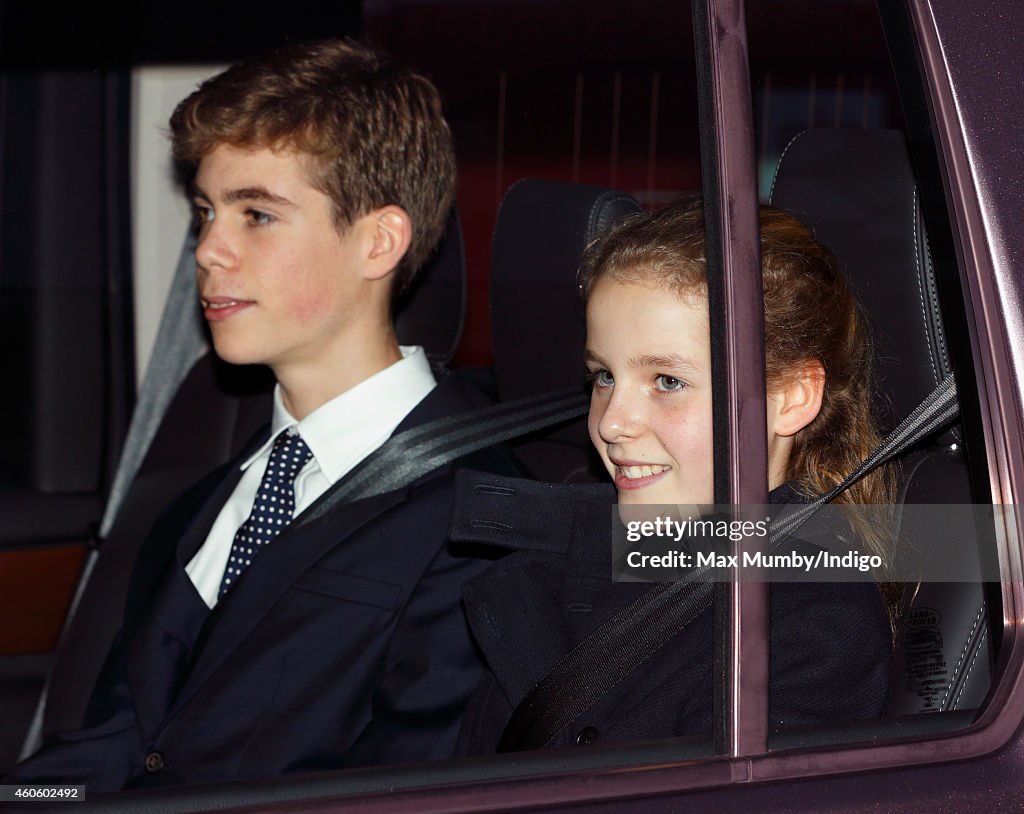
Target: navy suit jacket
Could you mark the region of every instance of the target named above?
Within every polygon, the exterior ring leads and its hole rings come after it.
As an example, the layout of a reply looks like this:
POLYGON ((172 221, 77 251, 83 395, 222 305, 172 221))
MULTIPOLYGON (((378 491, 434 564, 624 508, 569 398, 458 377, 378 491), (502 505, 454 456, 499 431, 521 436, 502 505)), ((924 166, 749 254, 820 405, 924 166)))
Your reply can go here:
MULTIPOLYGON (((287 528, 257 558, 232 590, 211 612, 200 598, 184 570, 241 476, 237 461, 201 481, 166 511, 143 546, 129 589, 124 624, 101 674, 82 730, 51 738, 38 754, 16 768, 10 781, 84 783, 90 792, 175 783, 208 783, 273 776, 289 772, 450 757, 464 708, 481 674, 460 603, 460 586, 490 562, 452 552, 446 544, 453 498, 452 465, 435 471, 406 488, 342 506, 299 529, 287 528)), ((475 406, 459 380, 449 375, 409 414, 397 432, 475 406)), ((507 459, 490 452, 484 465, 511 472, 507 459)))

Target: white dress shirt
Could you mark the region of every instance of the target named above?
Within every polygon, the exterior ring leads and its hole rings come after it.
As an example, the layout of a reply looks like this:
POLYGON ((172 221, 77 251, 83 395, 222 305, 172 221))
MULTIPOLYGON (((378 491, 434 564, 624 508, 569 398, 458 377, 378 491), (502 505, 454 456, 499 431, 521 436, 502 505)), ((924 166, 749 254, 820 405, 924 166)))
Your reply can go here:
POLYGON ((250 513, 276 437, 282 432, 292 428, 301 435, 313 454, 294 482, 296 516, 309 506, 331 486, 387 440, 405 417, 437 385, 422 347, 401 346, 401 359, 321 406, 300 421, 291 416, 282 401, 279 386, 275 388, 271 434, 262 447, 241 464, 243 474, 233 493, 223 506, 204 543, 185 568, 196 589, 209 607, 214 607, 235 534, 250 513))

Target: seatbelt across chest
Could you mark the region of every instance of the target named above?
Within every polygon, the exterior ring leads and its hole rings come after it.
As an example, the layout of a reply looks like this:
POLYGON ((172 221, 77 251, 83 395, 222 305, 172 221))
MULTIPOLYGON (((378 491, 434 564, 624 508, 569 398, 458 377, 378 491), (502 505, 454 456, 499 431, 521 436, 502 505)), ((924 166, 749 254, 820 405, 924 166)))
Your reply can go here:
POLYGON ((294 526, 300 527, 329 513, 337 505, 403 488, 438 468, 478 451, 585 415, 589 405, 589 396, 579 388, 571 388, 484 407, 435 420, 392 436, 387 442, 363 461, 295 519, 294 526))
MULTIPOLYGON (((713 602, 712 566, 704 566, 691 572, 681 581, 655 585, 599 627, 560 660, 527 694, 512 713, 499 744, 499 751, 541 749, 663 647, 713 602)), ((959 414, 955 382, 951 373, 862 463, 835 488, 771 526, 769 549, 775 548, 824 505, 861 478, 957 418, 959 414)))
MULTIPOLYGON (((586 414, 589 403, 589 395, 577 387, 538 395, 480 408, 436 420, 396 434, 333 486, 293 521, 293 527, 300 527, 327 514, 337 505, 403 488, 436 469, 475 452, 529 433, 557 425, 586 414)), ((40 746, 49 685, 49 677, 40 695, 19 759, 27 758, 40 746)), ((98 557, 98 551, 93 551, 77 587, 74 601, 64 624, 62 635, 68 630, 98 557)), ((108 510, 106 524, 111 525, 121 495, 108 510)))

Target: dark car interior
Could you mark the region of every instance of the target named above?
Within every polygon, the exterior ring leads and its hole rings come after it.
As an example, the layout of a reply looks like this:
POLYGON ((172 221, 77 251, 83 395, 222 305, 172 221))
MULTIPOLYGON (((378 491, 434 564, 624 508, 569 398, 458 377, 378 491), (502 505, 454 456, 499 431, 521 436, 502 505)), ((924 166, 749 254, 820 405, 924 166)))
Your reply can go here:
MULTIPOLYGON (((911 412, 952 369, 933 266, 914 179, 902 134, 896 131, 820 130, 801 133, 787 147, 772 186, 771 203, 799 215, 814 227, 816 234, 837 253, 874 331, 876 366, 886 433, 911 412)), ((955 563, 966 579, 961 583, 921 584, 904 616, 913 618, 915 606, 937 610, 941 621, 925 633, 900 626, 888 708, 888 715, 978 708, 988 689, 991 663, 991 636, 983 591, 979 540, 967 546, 961 538, 949 535, 928 540, 942 549, 929 554, 955 563)), ((960 435, 956 426, 903 458, 898 504, 968 504, 974 502, 960 435)), ((901 531, 905 539, 917 539, 912 514, 901 531)))
MULTIPOLYGON (((118 336, 128 330, 111 301, 124 296, 127 270, 112 224, 107 224, 94 279, 67 283, 68 247, 52 250, 27 238, 9 203, 17 179, 5 176, 0 224, 3 331, 8 344, 29 336, 32 353, 7 373, 10 382, 31 382, 33 405, 52 403, 52 412, 10 413, 6 426, 26 421, 33 429, 11 442, 35 444, 7 474, 0 495, 11 525, 1 549, 17 576, 0 576, 0 593, 28 583, 35 567, 51 568, 71 604, 41 595, 38 609, 4 609, 9 615, 48 616, 60 634, 50 657, 28 650, 0 660, 3 701, 1 771, 52 733, 77 727, 106 652, 119 626, 128 582, 139 545, 169 499, 237 453, 268 417, 273 380, 263 368, 231 368, 209 353, 193 290, 192 235, 186 236, 146 378, 137 391, 129 423, 129 396, 112 405, 105 392, 131 392, 125 359, 106 365, 99 377, 83 359, 78 380, 46 360, 85 344, 77 333, 104 334, 103 348, 118 347, 118 336), (88 458, 103 464, 81 474, 47 454, 47 444, 93 444, 88 458), (48 565, 21 565, 21 552, 42 540, 55 559, 48 565), (65 532, 71 517, 73 527, 91 530, 86 547, 65 532), (59 508, 39 498, 49 492, 63 495, 59 508), (86 392, 103 377, 103 394, 86 392), (23 260, 35 277, 17 270, 23 260)), ((888 433, 953 372, 970 416, 974 375, 951 345, 966 341, 955 258, 936 254, 949 240, 928 236, 950 225, 935 215, 918 179, 925 159, 896 120, 883 127, 813 125, 788 138, 761 197, 799 217, 835 252, 872 326, 882 428, 888 433)), ((576 279, 578 256, 592 238, 622 217, 657 205, 622 188, 525 174, 506 186, 492 223, 486 296, 480 298, 479 277, 466 271, 479 254, 463 225, 481 217, 461 199, 439 250, 414 286, 395 306, 400 342, 424 345, 436 370, 450 369, 478 386, 487 404, 584 386, 582 359, 585 328, 576 279), (465 331, 479 342, 481 298, 488 309, 489 365, 465 364, 465 331)), ((988 695, 1001 640, 1000 586, 985 583, 996 550, 992 529, 981 524, 934 537, 908 508, 922 504, 978 504, 990 500, 980 472, 985 452, 958 423, 935 434, 901 457, 897 521, 900 539, 928 546, 927 556, 956 564, 960 582, 908 581, 885 718, 877 721, 772 733, 769 748, 782 750, 893 737, 955 731, 970 725, 988 695)), ((590 443, 584 417, 515 438, 510 444, 528 474, 544 482, 583 483, 606 479, 590 443)), ((47 82, 72 81, 66 76, 33 80, 7 72, 0 101, 4 150, 21 150, 13 121, 45 98, 47 82)), ((388 785, 364 774, 350 781, 343 775, 278 789, 274 794, 323 796, 388 785)), ((501 765, 498 759, 454 769, 450 782, 485 779, 501 765)), ((125 99, 124 87, 87 87, 114 118, 125 99)), ((134 795, 109 810, 161 810, 161 795, 134 795)), ((430 784, 433 774, 409 770, 397 783, 430 784)), ((707 755, 707 745, 670 746, 678 756, 707 755)), ((97 127, 94 151, 118 149, 97 127)), ((575 757, 559 757, 551 771, 572 769, 575 757)), ((185 806, 191 792, 178 790, 166 798, 185 806)), ((243 802, 240 789, 226 789, 223 801, 243 802)), ((194 800, 210 803, 219 793, 199 790, 194 800)), ((600 754, 610 765, 623 758, 613 749, 600 754)), ((108 177, 90 189, 124 182, 108 177)))

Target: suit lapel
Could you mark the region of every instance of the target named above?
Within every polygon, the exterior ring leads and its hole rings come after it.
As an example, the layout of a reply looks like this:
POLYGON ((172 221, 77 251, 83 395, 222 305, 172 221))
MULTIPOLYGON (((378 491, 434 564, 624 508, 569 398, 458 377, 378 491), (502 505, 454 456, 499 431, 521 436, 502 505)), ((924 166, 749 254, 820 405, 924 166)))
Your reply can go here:
POLYGON ((172 714, 185 704, 247 637, 253 634, 279 599, 310 566, 382 513, 405 499, 403 492, 394 492, 352 504, 299 530, 287 529, 279 534, 246 572, 229 594, 211 613, 190 672, 174 704, 172 714))
MULTIPOLYGON (((241 475, 239 466, 230 464, 221 477, 209 479, 215 484, 204 501, 200 495, 188 494, 159 524, 155 533, 159 535, 156 546, 173 551, 173 556, 161 570, 160 578, 151 586, 144 618, 135 624, 137 633, 131 637, 126 656, 126 668, 130 687, 140 688, 132 694, 142 732, 151 732, 160 725, 188 666, 193 648, 209 611, 185 571, 185 566, 204 541, 221 508, 236 486, 241 475)), ((201 483, 195 491, 204 491, 201 483)))
MULTIPOLYGON (((323 517, 297 528, 291 525, 283 531, 259 555, 224 601, 218 605, 210 615, 189 674, 175 702, 172 714, 183 706, 247 637, 253 634, 278 600, 308 568, 383 513, 406 500, 410 492, 419 485, 440 476, 442 472, 435 472, 402 489, 340 506, 323 517)), ((461 383, 448 376, 410 414, 394 432, 399 432, 445 415, 465 410, 470 406, 461 383)))

